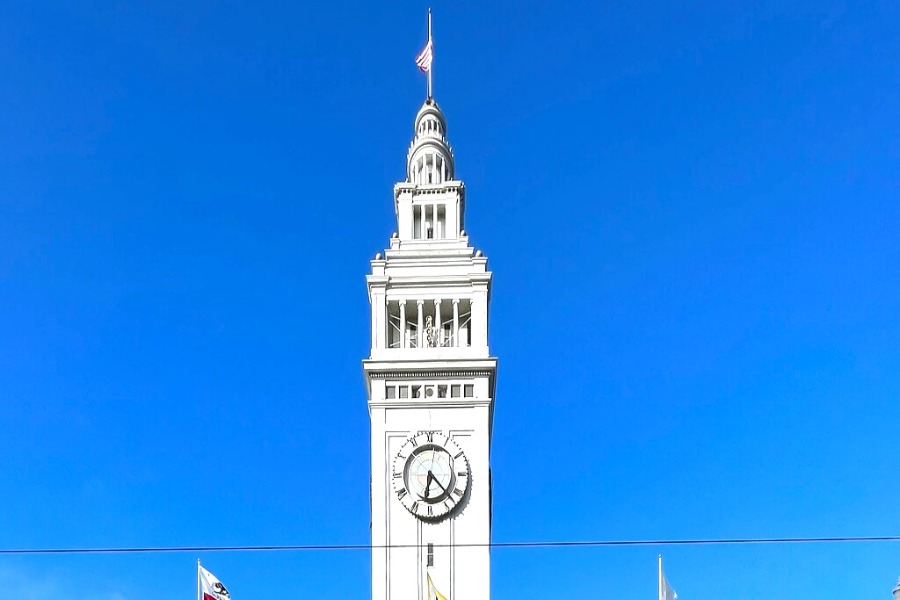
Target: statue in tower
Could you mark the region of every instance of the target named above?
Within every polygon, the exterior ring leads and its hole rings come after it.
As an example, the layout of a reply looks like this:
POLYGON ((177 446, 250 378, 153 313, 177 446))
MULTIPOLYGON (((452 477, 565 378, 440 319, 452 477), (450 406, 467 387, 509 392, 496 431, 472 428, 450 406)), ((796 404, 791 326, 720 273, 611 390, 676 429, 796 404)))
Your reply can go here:
POLYGON ((427 347, 435 347, 435 331, 433 325, 433 321, 431 316, 426 316, 425 323, 425 327, 426 341, 427 347))

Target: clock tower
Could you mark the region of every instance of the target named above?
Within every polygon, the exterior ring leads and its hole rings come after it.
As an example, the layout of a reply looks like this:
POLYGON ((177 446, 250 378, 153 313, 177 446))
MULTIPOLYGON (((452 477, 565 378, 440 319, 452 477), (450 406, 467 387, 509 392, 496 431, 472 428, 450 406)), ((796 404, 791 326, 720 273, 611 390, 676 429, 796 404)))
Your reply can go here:
POLYGON ((372 600, 490 600, 491 488, 490 447, 497 359, 490 355, 487 334, 491 277, 486 258, 472 247, 464 230, 465 186, 455 177, 454 158, 446 136, 446 119, 435 101, 430 96, 415 116, 413 139, 409 148, 405 180, 393 186, 397 229, 383 255, 375 255, 367 281, 371 312, 371 354, 363 363, 371 424, 372 600))

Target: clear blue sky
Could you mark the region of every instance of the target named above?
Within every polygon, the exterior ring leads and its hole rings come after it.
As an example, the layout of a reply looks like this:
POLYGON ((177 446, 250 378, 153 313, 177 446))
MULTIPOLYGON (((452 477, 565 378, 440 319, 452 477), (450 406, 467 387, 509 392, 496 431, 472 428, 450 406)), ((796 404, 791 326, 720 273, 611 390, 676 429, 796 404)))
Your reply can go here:
MULTIPOLYGON (((468 192, 467 230, 495 272, 490 341, 500 363, 493 447, 495 541, 874 535, 900 535, 900 4, 814 0, 745 2, 435 3, 435 88, 468 192)), ((419 2, 5 2, 0 16, 0 548, 294 544, 363 544, 369 542, 368 421, 361 365, 370 339, 364 274, 394 229, 391 189, 400 178, 424 82, 412 61, 424 41, 426 4, 419 2)), ((900 570, 900 544, 495 550, 494 600, 564 597, 651 600, 656 592, 656 555, 663 553, 669 578, 683 600, 888 598, 900 570)), ((196 553, 116 556, 0 556, 0 600, 178 600, 194 598, 196 553)), ((199 555, 240 600, 294 597, 369 598, 369 556, 359 551, 199 555)))

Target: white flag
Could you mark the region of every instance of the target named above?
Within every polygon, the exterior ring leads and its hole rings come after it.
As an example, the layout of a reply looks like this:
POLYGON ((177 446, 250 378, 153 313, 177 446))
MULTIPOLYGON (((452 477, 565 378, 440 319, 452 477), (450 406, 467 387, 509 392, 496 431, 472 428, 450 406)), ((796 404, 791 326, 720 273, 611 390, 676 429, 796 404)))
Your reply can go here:
POLYGON ((661 559, 660 561, 659 576, 660 580, 659 585, 659 600, 677 600, 678 597, 676 592, 671 586, 666 578, 662 569, 661 559))
POLYGON ((202 595, 201 600, 230 600, 230 594, 223 584, 210 572, 198 564, 201 591, 202 595))

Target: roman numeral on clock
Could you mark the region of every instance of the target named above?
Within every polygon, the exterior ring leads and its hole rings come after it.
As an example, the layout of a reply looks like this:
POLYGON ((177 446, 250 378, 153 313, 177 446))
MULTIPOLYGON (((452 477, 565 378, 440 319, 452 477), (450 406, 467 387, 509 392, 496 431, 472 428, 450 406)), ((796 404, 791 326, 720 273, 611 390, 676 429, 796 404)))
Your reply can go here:
POLYGON ((434 431, 427 431, 426 433, 425 431, 426 438, 428 442, 433 442, 434 440, 434 431))
POLYGON ((458 488, 455 488, 452 493, 452 494, 458 498, 462 498, 464 493, 464 492, 458 488))
POLYGON ((402 489, 397 490, 396 494, 397 494, 399 500, 402 500, 407 494, 407 490, 404 488, 400 488, 402 489))

